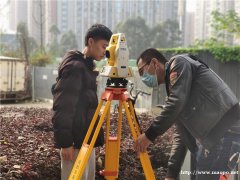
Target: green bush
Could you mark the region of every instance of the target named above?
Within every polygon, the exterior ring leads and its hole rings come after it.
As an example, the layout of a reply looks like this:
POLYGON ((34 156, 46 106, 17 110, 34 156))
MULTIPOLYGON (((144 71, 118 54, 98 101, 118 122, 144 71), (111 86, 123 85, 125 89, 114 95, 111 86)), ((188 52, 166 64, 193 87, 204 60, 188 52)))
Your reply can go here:
POLYGON ((39 66, 46 66, 46 65, 51 63, 51 59, 50 56, 44 53, 38 52, 37 52, 30 58, 30 62, 32 65, 39 66))
POLYGON ((219 46, 213 46, 206 48, 182 48, 164 49, 157 49, 162 52, 166 55, 171 55, 187 53, 195 54, 195 55, 203 51, 209 52, 213 55, 215 59, 220 61, 223 62, 235 61, 240 62, 240 46, 228 47, 226 47, 221 45, 219 46))
POLYGON ((234 47, 213 47, 209 48, 209 51, 214 55, 215 59, 220 60, 222 62, 236 61, 240 62, 240 46, 236 46, 234 47))

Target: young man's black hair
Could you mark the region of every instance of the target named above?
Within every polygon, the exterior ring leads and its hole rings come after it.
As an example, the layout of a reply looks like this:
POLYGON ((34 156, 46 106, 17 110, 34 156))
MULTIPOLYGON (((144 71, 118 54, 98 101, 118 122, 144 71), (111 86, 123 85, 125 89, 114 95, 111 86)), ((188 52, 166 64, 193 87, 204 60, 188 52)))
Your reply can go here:
POLYGON ((93 38, 96 41, 100 39, 103 39, 109 41, 112 35, 112 32, 105 26, 101 24, 95 24, 91 26, 88 30, 85 37, 85 46, 88 46, 88 42, 89 38, 93 38))
POLYGON ((142 53, 138 58, 137 61, 137 65, 139 61, 141 58, 143 62, 145 62, 150 63, 153 57, 154 58, 158 59, 159 62, 163 64, 165 64, 167 61, 165 57, 157 50, 153 48, 148 48, 150 49, 147 49, 143 52, 142 53))

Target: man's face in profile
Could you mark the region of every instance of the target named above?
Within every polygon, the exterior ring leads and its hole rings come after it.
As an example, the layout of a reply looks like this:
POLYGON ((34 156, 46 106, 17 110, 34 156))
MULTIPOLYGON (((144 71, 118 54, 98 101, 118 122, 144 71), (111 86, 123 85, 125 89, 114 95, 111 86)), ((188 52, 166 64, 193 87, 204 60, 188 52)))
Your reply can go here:
POLYGON ((98 40, 93 40, 95 39, 89 38, 91 39, 89 44, 89 48, 91 52, 91 56, 96 60, 98 61, 102 60, 105 56, 106 49, 109 43, 107 40, 102 39, 98 40))

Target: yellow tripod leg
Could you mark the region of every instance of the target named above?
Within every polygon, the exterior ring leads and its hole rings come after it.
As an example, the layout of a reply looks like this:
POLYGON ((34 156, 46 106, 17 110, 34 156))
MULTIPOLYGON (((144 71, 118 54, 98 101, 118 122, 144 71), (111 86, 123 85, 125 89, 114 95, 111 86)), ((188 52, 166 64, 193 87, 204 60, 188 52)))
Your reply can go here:
MULTIPOLYGON (((152 168, 150 160, 148 155, 146 151, 145 153, 140 153, 140 159, 144 172, 145 176, 147 180, 155 180, 155 177, 154 172, 152 168)), ((126 101, 123 101, 124 108, 126 113, 128 122, 133 136, 133 138, 136 142, 138 134, 140 134, 139 129, 139 127, 137 128, 138 125, 136 123, 132 124, 134 123, 132 122, 136 122, 136 119, 132 120, 131 117, 130 110, 129 112, 128 106, 126 101), (135 124, 135 128, 134 126, 135 124)), ((134 117, 136 116, 132 114, 132 117, 134 117)), ((129 106, 130 108, 132 107, 130 106, 129 106)))
POLYGON ((119 163, 120 149, 121 136, 122 130, 122 102, 120 99, 119 103, 118 118, 118 147, 119 145, 118 149, 118 153, 117 166, 118 164, 117 171, 119 168, 119 163))
POLYGON ((106 135, 105 149, 105 170, 106 168, 106 164, 107 160, 106 159, 109 159, 109 154, 106 153, 107 148, 108 150, 109 145, 108 141, 110 136, 110 109, 109 109, 107 114, 106 125, 106 131, 105 129, 106 135))
POLYGON ((132 102, 133 101, 128 100, 129 110, 130 108, 130 114, 132 115, 133 121, 134 124, 137 129, 136 130, 137 135, 138 137, 141 133, 141 132, 140 128, 136 119, 134 108, 132 102))
POLYGON ((116 180, 114 179, 118 178, 119 161, 120 149, 121 130, 122 124, 122 102, 120 101, 119 105, 118 122, 117 137, 109 137, 110 123, 110 110, 107 122, 106 142, 105 159, 105 166, 104 175, 107 180, 116 180))
POLYGON ((95 113, 90 125, 87 133, 84 139, 84 141, 79 153, 75 162, 72 170, 70 175, 68 179, 71 180, 79 180, 81 177, 83 173, 89 158, 95 143, 101 127, 102 125, 107 112, 110 107, 111 101, 107 101, 107 102, 104 108, 103 113, 99 121, 93 136, 91 141, 89 145, 87 144, 94 127, 95 124, 102 105, 103 104, 103 100, 100 100, 100 102, 95 113))

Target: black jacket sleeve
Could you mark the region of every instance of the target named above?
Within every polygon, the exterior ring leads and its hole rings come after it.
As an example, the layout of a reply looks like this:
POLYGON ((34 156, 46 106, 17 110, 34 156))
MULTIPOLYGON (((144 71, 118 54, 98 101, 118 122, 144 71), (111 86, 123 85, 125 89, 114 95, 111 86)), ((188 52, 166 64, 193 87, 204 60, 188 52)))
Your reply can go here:
POLYGON ((53 115, 52 119, 54 132, 54 135, 56 146, 62 148, 69 147, 73 145, 73 141, 72 128, 73 120, 76 110, 76 105, 78 101, 80 92, 83 87, 82 67, 80 63, 76 64, 72 64, 66 65, 62 71, 62 73, 61 77, 57 83, 54 90, 54 94, 53 99, 54 97, 53 106, 53 115))
POLYGON ((147 130, 145 133, 148 138, 152 141, 154 141, 158 135, 160 135, 167 131, 174 123, 176 119, 180 113, 183 109, 186 103, 189 96, 190 91, 192 82, 192 71, 190 62, 189 62, 181 57, 176 57, 171 64, 170 73, 177 73, 177 77, 175 80, 174 84, 171 84, 170 89, 170 93, 165 107, 159 116, 155 119, 151 125, 147 130))
POLYGON ((168 161, 168 168, 167 172, 166 177, 172 178, 176 178, 178 177, 183 163, 187 152, 187 148, 182 139, 181 138, 180 134, 178 130, 179 129, 175 129, 175 132, 173 136, 173 142, 171 150, 170 157, 168 161))

